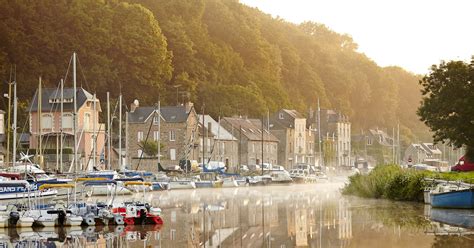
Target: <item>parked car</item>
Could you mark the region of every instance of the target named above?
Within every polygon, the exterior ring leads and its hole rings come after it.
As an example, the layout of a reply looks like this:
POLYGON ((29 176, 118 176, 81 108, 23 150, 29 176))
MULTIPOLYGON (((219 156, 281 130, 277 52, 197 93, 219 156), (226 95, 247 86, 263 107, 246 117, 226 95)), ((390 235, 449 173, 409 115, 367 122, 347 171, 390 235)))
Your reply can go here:
POLYGON ((466 171, 474 171, 474 161, 472 161, 468 160, 466 156, 462 156, 464 157, 461 157, 456 165, 451 168, 451 171, 457 171, 461 172, 466 171))

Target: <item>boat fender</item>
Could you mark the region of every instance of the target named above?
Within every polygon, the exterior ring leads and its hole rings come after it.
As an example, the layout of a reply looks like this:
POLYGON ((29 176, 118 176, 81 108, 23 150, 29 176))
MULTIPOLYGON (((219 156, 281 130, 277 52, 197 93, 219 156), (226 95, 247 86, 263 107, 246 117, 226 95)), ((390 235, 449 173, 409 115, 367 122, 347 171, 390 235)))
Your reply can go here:
POLYGON ((95 226, 96 223, 95 222, 94 218, 90 216, 89 216, 85 218, 84 221, 86 225, 91 226, 95 226))
POLYGON ((124 219, 123 216, 117 215, 119 216, 115 216, 114 219, 114 221, 116 225, 124 225, 125 221, 124 223, 124 219))

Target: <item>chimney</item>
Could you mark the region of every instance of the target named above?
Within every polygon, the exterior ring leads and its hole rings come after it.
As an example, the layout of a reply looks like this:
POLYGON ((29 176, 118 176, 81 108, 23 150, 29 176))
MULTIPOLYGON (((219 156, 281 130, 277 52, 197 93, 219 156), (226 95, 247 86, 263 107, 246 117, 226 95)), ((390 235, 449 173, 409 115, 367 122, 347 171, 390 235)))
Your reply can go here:
POLYGON ((187 102, 185 103, 186 113, 189 113, 193 107, 195 105, 191 102, 187 102))
POLYGON ((130 108, 130 112, 133 113, 136 109, 137 108, 139 107, 139 101, 136 99, 131 103, 130 108))

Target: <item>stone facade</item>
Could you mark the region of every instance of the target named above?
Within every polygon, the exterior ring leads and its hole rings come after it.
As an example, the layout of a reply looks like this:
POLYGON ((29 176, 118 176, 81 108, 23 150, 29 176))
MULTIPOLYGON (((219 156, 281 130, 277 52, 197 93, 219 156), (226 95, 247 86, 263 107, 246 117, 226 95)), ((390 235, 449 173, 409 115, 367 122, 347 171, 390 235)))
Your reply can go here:
POLYGON ((279 139, 278 161, 283 166, 289 170, 298 164, 307 164, 314 165, 315 162, 314 157, 314 149, 312 149, 314 145, 313 137, 306 126, 306 118, 296 111, 292 110, 282 109, 274 114, 270 119, 271 132, 279 139))
MULTIPOLYGON (((205 114, 204 119, 205 126, 208 131, 208 138, 212 145, 211 144, 207 146, 207 160, 210 156, 210 161, 216 161, 224 163, 229 170, 235 171, 237 167, 238 163, 238 141, 234 134, 239 131, 234 129, 227 130, 221 125, 219 121, 214 120, 211 116, 205 114), (209 138, 212 135, 212 139, 209 138)), ((203 119, 202 114, 199 117, 200 126, 202 127, 203 119)), ((200 151, 202 154, 202 137, 200 137, 200 151)), ((202 157, 197 161, 202 161, 202 157)))
MULTIPOLYGON (((221 119, 221 125, 228 131, 233 129, 235 136, 238 141, 237 148, 238 146, 238 164, 243 165, 260 165, 262 162, 262 135, 261 120, 242 118, 224 117, 226 118, 221 119)), ((266 130, 263 130, 263 163, 278 164, 278 139, 271 133, 266 130)))
POLYGON ((185 105, 179 106, 162 107, 160 116, 156 107, 146 107, 132 106, 130 114, 128 112, 127 156, 129 163, 133 169, 152 171, 157 171, 157 167, 158 159, 157 154, 150 155, 144 153, 140 145, 142 141, 145 141, 148 134, 148 140, 152 140, 156 142, 160 141, 161 144, 160 155, 161 164, 165 167, 175 166, 179 165, 180 160, 190 160, 194 155, 198 154, 198 128, 197 115, 191 102, 185 105), (157 118, 162 118, 159 122, 157 118), (158 127, 160 122, 161 128, 158 127))
MULTIPOLYGON (((325 109, 320 109, 320 127, 322 148, 324 155, 324 165, 329 166, 351 166, 351 124, 347 116, 333 110, 325 109)), ((317 111, 310 111, 307 127, 312 130, 317 130, 313 133, 318 137, 317 128, 318 126, 317 111)), ((315 141, 315 149, 318 149, 318 139, 316 136, 315 141)))

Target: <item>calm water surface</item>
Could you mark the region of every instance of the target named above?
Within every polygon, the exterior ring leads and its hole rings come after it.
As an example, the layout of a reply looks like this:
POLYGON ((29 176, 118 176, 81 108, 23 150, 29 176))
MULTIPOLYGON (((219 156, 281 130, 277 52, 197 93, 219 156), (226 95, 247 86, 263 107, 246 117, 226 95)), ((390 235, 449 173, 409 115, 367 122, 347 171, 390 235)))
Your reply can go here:
MULTIPOLYGON (((5 230, 0 235, 0 247, 166 247, 276 247, 280 248, 293 247, 420 247, 474 247, 474 211, 464 211, 433 210, 420 204, 405 203, 376 200, 370 200, 341 196, 339 192, 342 183, 326 183, 322 184, 216 189, 179 190, 134 195, 135 199, 143 198, 162 208, 165 225, 161 226, 91 227, 86 228, 5 230)), ((133 197, 119 197, 119 201, 133 197)))

